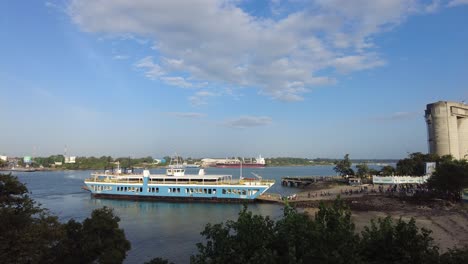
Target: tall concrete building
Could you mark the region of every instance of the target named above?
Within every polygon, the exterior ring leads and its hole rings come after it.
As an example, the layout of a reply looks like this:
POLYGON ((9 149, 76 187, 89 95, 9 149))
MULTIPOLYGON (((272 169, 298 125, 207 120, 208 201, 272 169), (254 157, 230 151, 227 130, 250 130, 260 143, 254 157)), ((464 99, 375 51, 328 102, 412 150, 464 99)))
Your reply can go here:
POLYGON ((451 155, 456 159, 468 159, 468 105, 463 103, 440 101, 439 102, 428 104, 425 113, 425 117, 428 130, 428 138, 429 152, 440 156, 445 155, 451 155))

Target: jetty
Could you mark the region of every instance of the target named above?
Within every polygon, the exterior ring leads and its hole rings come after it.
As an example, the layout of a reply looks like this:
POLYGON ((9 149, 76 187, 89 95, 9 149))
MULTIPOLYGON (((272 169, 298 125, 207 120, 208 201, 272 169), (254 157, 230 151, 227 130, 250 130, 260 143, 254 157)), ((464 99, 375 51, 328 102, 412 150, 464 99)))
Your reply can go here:
POLYGON ((281 182, 282 186, 292 187, 296 187, 301 188, 306 187, 315 183, 322 182, 344 182, 344 179, 340 176, 287 176, 281 178, 281 182))

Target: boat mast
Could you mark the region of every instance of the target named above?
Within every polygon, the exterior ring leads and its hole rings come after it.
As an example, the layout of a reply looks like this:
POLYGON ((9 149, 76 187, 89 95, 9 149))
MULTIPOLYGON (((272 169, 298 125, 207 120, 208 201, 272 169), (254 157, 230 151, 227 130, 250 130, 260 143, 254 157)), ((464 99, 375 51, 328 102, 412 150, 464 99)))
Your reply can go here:
POLYGON ((242 173, 242 159, 240 159, 240 180, 244 179, 243 178, 242 173))

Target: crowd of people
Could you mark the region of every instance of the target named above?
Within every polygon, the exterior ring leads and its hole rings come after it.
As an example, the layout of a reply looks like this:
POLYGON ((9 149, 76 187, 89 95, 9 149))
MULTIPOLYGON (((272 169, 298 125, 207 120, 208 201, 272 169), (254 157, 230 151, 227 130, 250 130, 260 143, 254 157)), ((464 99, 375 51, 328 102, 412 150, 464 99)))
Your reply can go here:
POLYGON ((382 185, 378 185, 370 184, 372 185, 356 186, 357 187, 341 188, 338 193, 338 190, 335 192, 328 190, 324 190, 312 192, 308 191, 307 196, 300 195, 300 197, 296 194, 281 197, 280 200, 296 200, 299 198, 303 198, 312 199, 320 197, 327 197, 341 195, 341 196, 364 195, 370 195, 375 194, 393 196, 411 196, 419 194, 426 194, 430 191, 425 184, 404 184, 382 185))

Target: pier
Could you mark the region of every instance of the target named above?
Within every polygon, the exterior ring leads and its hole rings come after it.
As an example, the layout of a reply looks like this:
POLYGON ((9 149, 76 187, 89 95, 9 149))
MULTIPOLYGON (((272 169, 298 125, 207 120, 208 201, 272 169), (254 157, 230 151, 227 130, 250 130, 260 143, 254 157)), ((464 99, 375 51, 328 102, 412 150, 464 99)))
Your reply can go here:
POLYGON ((303 188, 318 182, 323 182, 344 181, 342 177, 340 176, 289 176, 285 177, 282 177, 281 182, 282 186, 303 188))

